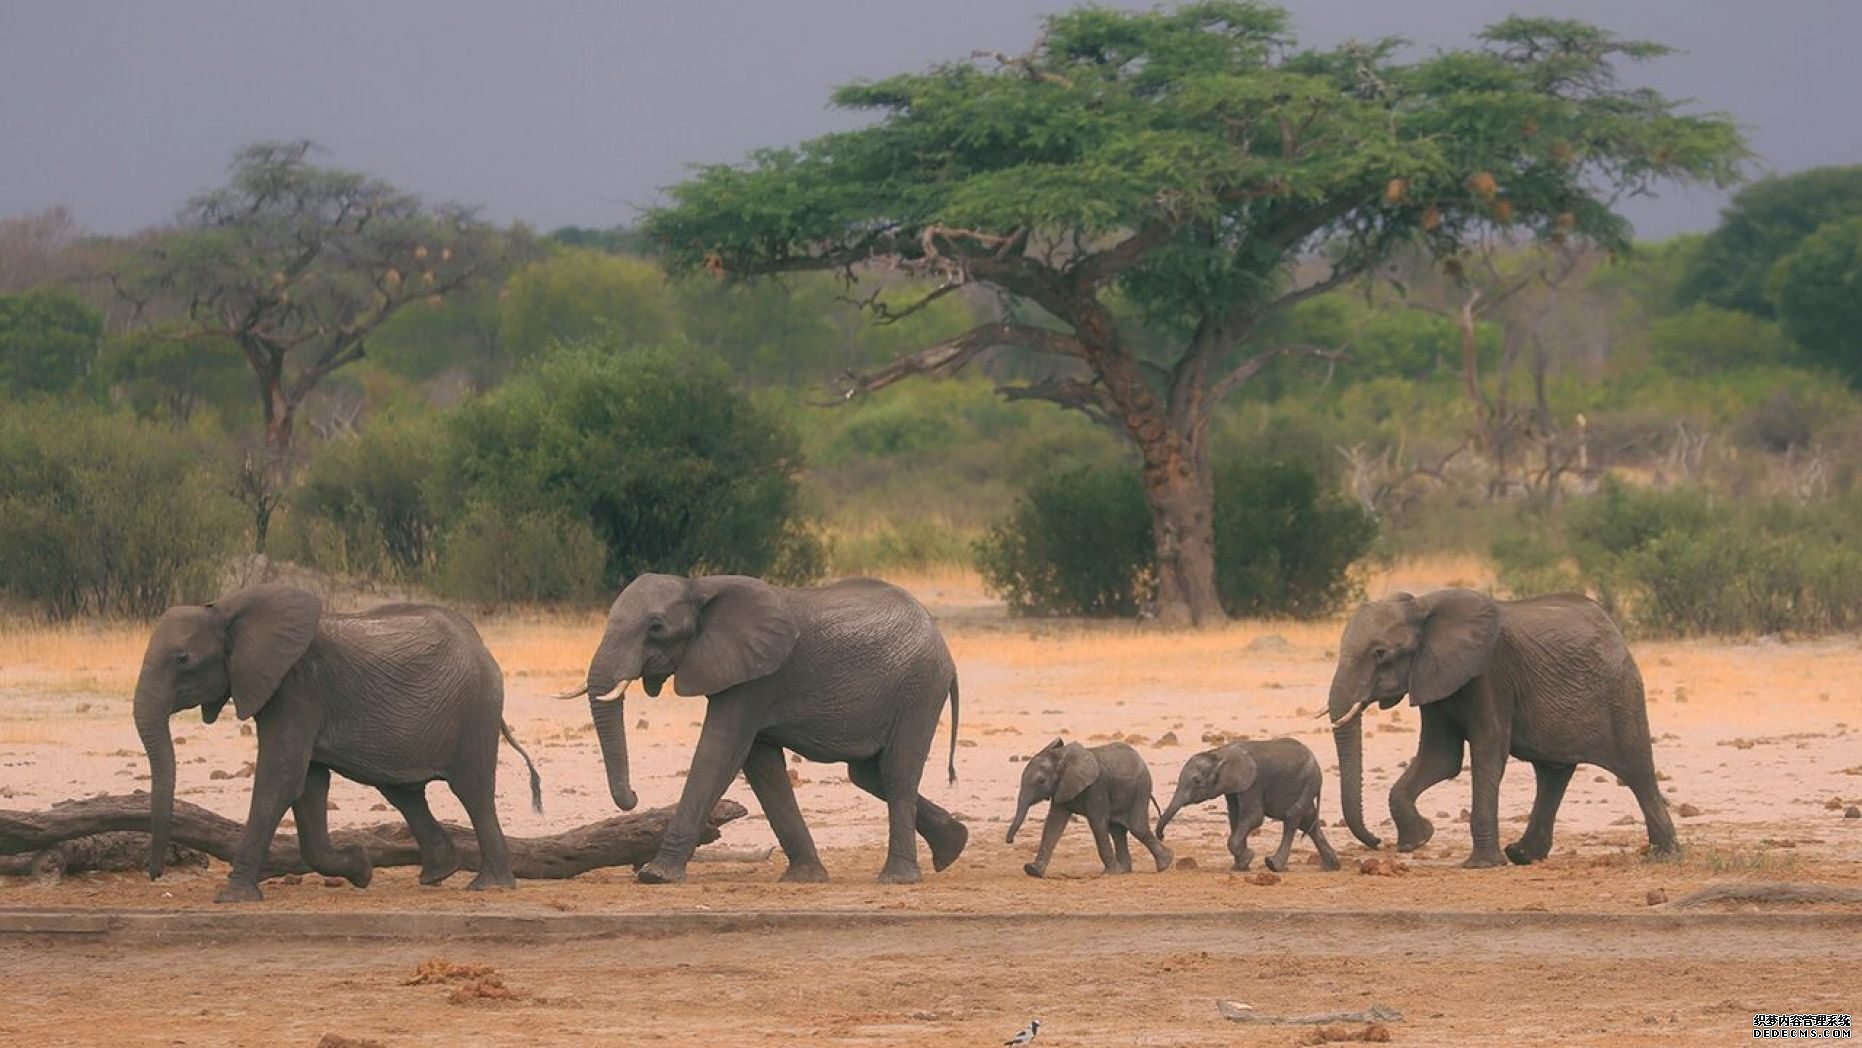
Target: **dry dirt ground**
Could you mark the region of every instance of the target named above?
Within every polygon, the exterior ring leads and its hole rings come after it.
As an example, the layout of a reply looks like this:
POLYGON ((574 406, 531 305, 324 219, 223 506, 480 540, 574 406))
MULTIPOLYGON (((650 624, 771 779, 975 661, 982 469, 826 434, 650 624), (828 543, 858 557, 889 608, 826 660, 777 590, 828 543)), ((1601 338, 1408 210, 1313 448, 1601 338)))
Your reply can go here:
MULTIPOLYGON (((1302 738, 1327 766, 1326 819, 1338 820, 1329 735, 1319 720, 1341 624, 1239 623, 1216 633, 1167 637, 1130 626, 1009 622, 962 577, 911 584, 942 620, 963 677, 958 783, 945 784, 943 732, 925 776, 925 793, 969 821, 972 845, 957 866, 909 889, 874 885, 885 833, 883 807, 847 783, 842 767, 797 763, 798 796, 835 880, 827 885, 776 885, 782 859, 694 863, 686 885, 641 887, 622 869, 490 895, 416 886, 412 869, 379 870, 370 889, 270 883, 267 911, 555 914, 805 911, 819 915, 794 928, 673 929, 569 941, 235 941, 154 946, 0 938, 0 1043, 315 1044, 326 1032, 385 1043, 996 1044, 1039 1015, 1042 1045, 1296 1044, 1312 1026, 1236 1026, 1217 1014, 1218 997, 1282 1015, 1389 1005, 1406 1016, 1387 1028, 1395 1043, 1728 1043, 1749 1038, 1751 1013, 1862 1011, 1856 905, 1752 906, 1665 921, 1649 903, 1733 878, 1862 886, 1862 820, 1843 817, 1862 797, 1862 646, 1854 636, 1798 642, 1650 642, 1634 646, 1649 687, 1656 753, 1688 856, 1676 863, 1647 862, 1634 799, 1600 771, 1580 769, 1563 806, 1553 859, 1537 867, 1465 871, 1467 776, 1424 795, 1437 837, 1390 876, 1359 873, 1368 853, 1341 827, 1327 826, 1347 869, 1325 874, 1302 839, 1289 872, 1272 885, 1229 871, 1220 803, 1180 815, 1168 840, 1184 863, 1166 873, 1101 878, 1088 831, 1076 822, 1043 882, 1021 874, 1038 838, 1038 816, 1014 846, 1003 843, 1022 756, 1057 736, 1091 742, 1124 736, 1142 751, 1165 797, 1182 762, 1218 733, 1302 738), (431 958, 495 969, 464 983, 406 984, 431 958), (896 923, 858 923, 870 914, 930 915, 896 923)), ((36 810, 61 799, 141 789, 147 772, 127 711, 146 633, 140 627, 100 626, 0 634, 0 807, 36 810)), ((494 618, 481 627, 507 675, 507 717, 541 766, 547 814, 529 813, 519 760, 506 751, 502 819, 513 836, 555 832, 611 813, 585 704, 552 702, 548 693, 577 683, 600 630, 590 618, 494 618)), ((225 872, 178 870, 154 884, 137 874, 81 875, 54 887, 0 879, 0 906, 207 910, 225 872)), ((667 694, 628 700, 635 785, 646 807, 675 801, 704 706, 667 694)), ((211 727, 177 716, 181 798, 243 818, 255 741, 228 718, 211 727)), ((1387 786, 1414 750, 1416 715, 1404 709, 1367 715, 1368 809, 1381 820, 1387 786)), ((1481 582, 1479 565, 1425 564, 1373 580, 1371 591, 1481 582)), ((740 860, 775 843, 742 782, 728 794, 751 809, 713 848, 740 860)), ((336 827, 388 820, 374 791, 338 779, 331 791, 336 827)), ((1532 775, 1516 764, 1502 791, 1503 831, 1519 832, 1531 801, 1532 775)), ((430 792, 441 818, 464 821, 456 802, 437 784, 430 792)), ((1273 823, 1254 841, 1257 854, 1275 844, 1273 823)))

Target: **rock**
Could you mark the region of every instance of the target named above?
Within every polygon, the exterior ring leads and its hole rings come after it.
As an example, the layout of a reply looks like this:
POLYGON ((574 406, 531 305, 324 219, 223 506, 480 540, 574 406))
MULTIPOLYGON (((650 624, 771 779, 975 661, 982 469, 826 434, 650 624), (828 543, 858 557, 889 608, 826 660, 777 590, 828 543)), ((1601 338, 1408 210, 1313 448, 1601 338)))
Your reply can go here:
POLYGON ((1844 802, 1838 797, 1833 797, 1825 802, 1824 807, 1829 810, 1842 810, 1845 806, 1844 802))
POLYGON ((1160 748, 1179 745, 1179 741, 1177 736, 1174 731, 1167 731, 1153 744, 1154 748, 1160 748))
POLYGON ((1645 898, 1645 904, 1649 906, 1654 906, 1663 904, 1668 901, 1668 896, 1664 889, 1660 888, 1655 888, 1648 891, 1645 898))
POLYGON ((322 878, 322 883, 325 888, 337 888, 344 887, 348 882, 342 878, 326 876, 322 878))
POLYGON ((635 727, 636 730, 648 730, 649 726, 649 721, 643 717, 637 720, 635 727))
POLYGON ((1862 808, 1855 805, 1851 805, 1844 810, 1844 819, 1862 819, 1862 808))
POLYGON ((388 810, 388 805, 382 802, 378 802, 370 806, 370 812, 378 812, 388 810))
POLYGON ((1255 873, 1248 878, 1249 883, 1259 886, 1271 886, 1280 883, 1281 879, 1280 875, 1270 871, 1263 870, 1255 873))
POLYGON ((1359 867, 1359 874, 1370 876, 1396 876, 1409 872, 1409 866, 1405 863, 1386 857, 1374 857, 1361 860, 1359 867))
POLYGON ((1213 746, 1219 746, 1224 744, 1229 741, 1230 737, 1227 733, 1216 731, 1206 731, 1201 736, 1201 741, 1206 744, 1213 746))
POLYGON ((1254 638, 1245 646, 1244 650, 1253 653, 1284 652, 1290 650, 1290 644, 1284 637, 1276 633, 1260 635, 1254 638))
POLYGON ((250 737, 254 735, 255 731, 254 726, 249 723, 240 725, 239 734, 243 737, 250 737))
POLYGON ((802 776, 795 768, 791 767, 787 769, 787 775, 792 786, 798 786, 804 784, 809 781, 802 776))
POLYGON ((1699 817, 1702 813, 1701 809, 1689 803, 1682 803, 1676 809, 1676 814, 1684 818, 1699 817))
POLYGON ((1604 783, 1608 781, 1607 777, 1603 775, 1598 775, 1593 777, 1593 782, 1600 783, 1604 783))
POLYGON ((1185 856, 1176 858, 1174 865, 1177 869, 1184 870, 1192 870, 1197 869, 1199 864, 1193 857, 1185 856))
POLYGON ((326 799, 326 811, 333 811, 340 810, 338 805, 334 800, 326 799))

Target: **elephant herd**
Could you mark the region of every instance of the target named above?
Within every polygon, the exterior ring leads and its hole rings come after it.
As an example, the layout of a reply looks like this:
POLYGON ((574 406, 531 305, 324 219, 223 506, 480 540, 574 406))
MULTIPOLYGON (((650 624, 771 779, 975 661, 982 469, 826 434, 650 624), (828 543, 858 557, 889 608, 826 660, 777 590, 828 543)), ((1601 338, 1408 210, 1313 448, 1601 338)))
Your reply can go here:
MULTIPOLYGON (((680 800, 654 857, 636 873, 646 884, 682 881, 705 818, 739 772, 749 781, 788 861, 783 880, 820 881, 828 877, 793 791, 784 753, 847 765, 850 781, 886 803, 889 834, 881 882, 919 881, 918 837, 925 840, 935 871, 952 865, 967 846, 966 826, 918 790, 946 699, 951 703, 950 776, 954 782, 959 696, 956 666, 931 614, 904 590, 874 579, 850 579, 815 588, 781 588, 747 576, 639 576, 615 600, 581 686, 560 698, 587 698, 614 803, 633 809, 623 704, 630 684, 709 700, 680 800)), ((427 807, 426 784, 445 780, 470 817, 483 857, 472 890, 515 884, 496 809, 496 765, 501 737, 531 764, 503 721, 503 675, 472 623, 451 610, 411 602, 340 615, 304 589, 271 585, 243 589, 206 605, 171 607, 154 627, 136 686, 133 716, 151 766, 151 877, 161 876, 172 820, 176 768, 169 716, 192 707, 213 724, 230 698, 240 719, 255 722, 259 744, 249 813, 220 902, 255 901, 271 841, 286 810, 294 812, 303 860, 313 869, 364 887, 372 876, 367 854, 334 849, 325 816, 330 772, 376 788, 404 817, 421 850, 421 883, 437 884, 459 868, 451 841, 427 807)), ((1466 589, 1362 604, 1345 628, 1329 699, 1346 824, 1366 846, 1380 845, 1363 820, 1361 715, 1373 703, 1389 709, 1406 695, 1422 710, 1419 749, 1389 793, 1401 851, 1421 847, 1434 829, 1415 807, 1421 791, 1460 772, 1465 750, 1473 767, 1472 867, 1533 862, 1549 854, 1555 813, 1577 763, 1614 771, 1641 803, 1653 851, 1673 852, 1675 835, 1657 787, 1641 679, 1620 633, 1596 604, 1571 594, 1504 603, 1466 589), (1538 791, 1524 836, 1501 850, 1497 835, 1498 785, 1509 755, 1532 762, 1538 791)), ((1138 837, 1162 871, 1172 863, 1161 834, 1181 807, 1225 796, 1236 867, 1249 864, 1248 836, 1267 817, 1283 821, 1283 839, 1268 865, 1283 870, 1296 833, 1308 835, 1327 869, 1338 867, 1318 814, 1322 771, 1310 751, 1294 740, 1238 741, 1191 758, 1153 832, 1150 771, 1125 744, 1089 748, 1057 739, 1027 761, 1010 841, 1034 802, 1051 802, 1039 852, 1024 870, 1041 877, 1072 814, 1085 815, 1107 873, 1130 871, 1127 835, 1138 837)), ((530 764, 532 806, 541 805, 540 779, 530 764)))

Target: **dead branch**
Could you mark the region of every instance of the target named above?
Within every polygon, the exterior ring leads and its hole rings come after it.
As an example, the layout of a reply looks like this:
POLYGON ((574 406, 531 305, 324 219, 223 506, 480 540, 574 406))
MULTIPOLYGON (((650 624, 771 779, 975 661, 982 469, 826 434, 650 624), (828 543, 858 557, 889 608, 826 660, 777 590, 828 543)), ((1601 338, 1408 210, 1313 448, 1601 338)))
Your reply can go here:
POLYGON ((850 371, 842 375, 842 390, 834 401, 817 402, 817 406, 832 406, 878 390, 915 375, 953 375, 982 352, 995 348, 1017 347, 1084 359, 1086 352, 1080 342, 1066 333, 1017 323, 997 322, 979 326, 951 340, 933 345, 898 359, 874 372, 862 375, 850 371))
MULTIPOLYGON (((546 837, 507 839, 515 875, 525 879, 564 879, 597 868, 641 865, 655 856, 673 808, 665 807, 613 817, 546 837)), ((0 811, 0 854, 36 853, 97 834, 121 831, 149 832, 150 800, 146 793, 127 796, 104 796, 60 804, 42 812, 0 811)), ((243 832, 243 824, 177 799, 172 823, 171 842, 230 862, 243 832)), ((397 822, 330 834, 336 849, 365 848, 374 866, 419 866, 419 847, 405 825, 397 822)), ((301 859, 294 835, 275 837, 266 864, 267 876, 311 872, 301 859)), ((470 828, 442 822, 457 851, 462 869, 477 870, 479 857, 476 837, 470 828)), ((720 825, 748 814, 742 805, 727 799, 717 803, 700 835, 700 844, 718 839, 720 825)))

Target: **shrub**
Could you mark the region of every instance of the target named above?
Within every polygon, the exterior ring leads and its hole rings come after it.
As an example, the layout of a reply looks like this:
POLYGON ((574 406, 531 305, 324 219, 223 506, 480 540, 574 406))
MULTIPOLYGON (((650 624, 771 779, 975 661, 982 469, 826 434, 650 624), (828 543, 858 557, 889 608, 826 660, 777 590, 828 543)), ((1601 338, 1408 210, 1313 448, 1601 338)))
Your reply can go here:
POLYGON ((1007 518, 993 525, 975 547, 976 563, 989 589, 1003 597, 1013 615, 1134 616, 1152 593, 1153 545, 1151 519, 1138 476, 1131 469, 1083 467, 1038 479, 1017 502, 1007 518))
POLYGON ((642 572, 739 573, 790 579, 819 569, 822 558, 801 517, 798 489, 799 451, 794 433, 748 398, 717 359, 690 351, 641 350, 622 352, 613 341, 560 348, 495 392, 463 406, 449 419, 456 457, 451 472, 461 494, 457 502, 496 506, 517 520, 529 514, 586 521, 607 552, 603 586, 612 591, 642 572))
POLYGON ((587 522, 562 513, 519 510, 479 503, 471 506, 440 540, 433 580, 434 589, 444 596, 481 603, 589 602, 602 596, 601 582, 608 552, 587 522))
POLYGON ((1862 622, 1862 551, 1850 539, 1856 506, 1833 502, 1806 507, 1776 499, 1723 504, 1696 490, 1665 492, 1640 490, 1611 480, 1598 496, 1572 504, 1539 535, 1494 544, 1503 583, 1518 596, 1547 591, 1555 575, 1595 594, 1609 612, 1648 635, 1812 633, 1852 629, 1862 622))
POLYGON ((37 290, 17 295, 0 295, 0 394, 65 393, 85 379, 97 355, 103 327, 102 316, 67 291, 37 290))
POLYGON ((1377 520, 1356 504, 1320 490, 1318 478, 1308 469, 1285 463, 1254 464, 1232 460, 1216 470, 1216 549, 1217 587, 1226 610, 1236 616, 1288 615, 1312 618, 1332 612, 1359 593, 1349 569, 1368 554, 1378 534, 1377 520))
POLYGON ((177 602, 212 598, 220 561, 239 544, 245 521, 207 444, 191 433, 142 424, 123 414, 49 403, 12 407, 0 415, 0 591, 52 620, 88 614, 150 616, 177 602))
POLYGON ((358 437, 322 445, 291 497, 288 533, 297 559, 323 570, 403 582, 418 581, 432 564, 436 538, 446 522, 438 489, 449 463, 441 429, 427 421, 376 420, 358 437))
MULTIPOLYGON (((1005 598, 1013 614, 1133 616, 1153 592, 1154 547, 1150 515, 1137 474, 1130 469, 1084 467, 1046 478, 1029 489, 1006 519, 995 524, 976 548, 977 564, 991 590, 1005 598)), ((1349 569, 1368 553, 1377 533, 1375 520, 1355 504, 1321 492, 1317 477, 1301 466, 1230 461, 1216 470, 1216 569, 1218 590, 1229 614, 1315 616, 1334 610, 1357 591, 1349 569)))

